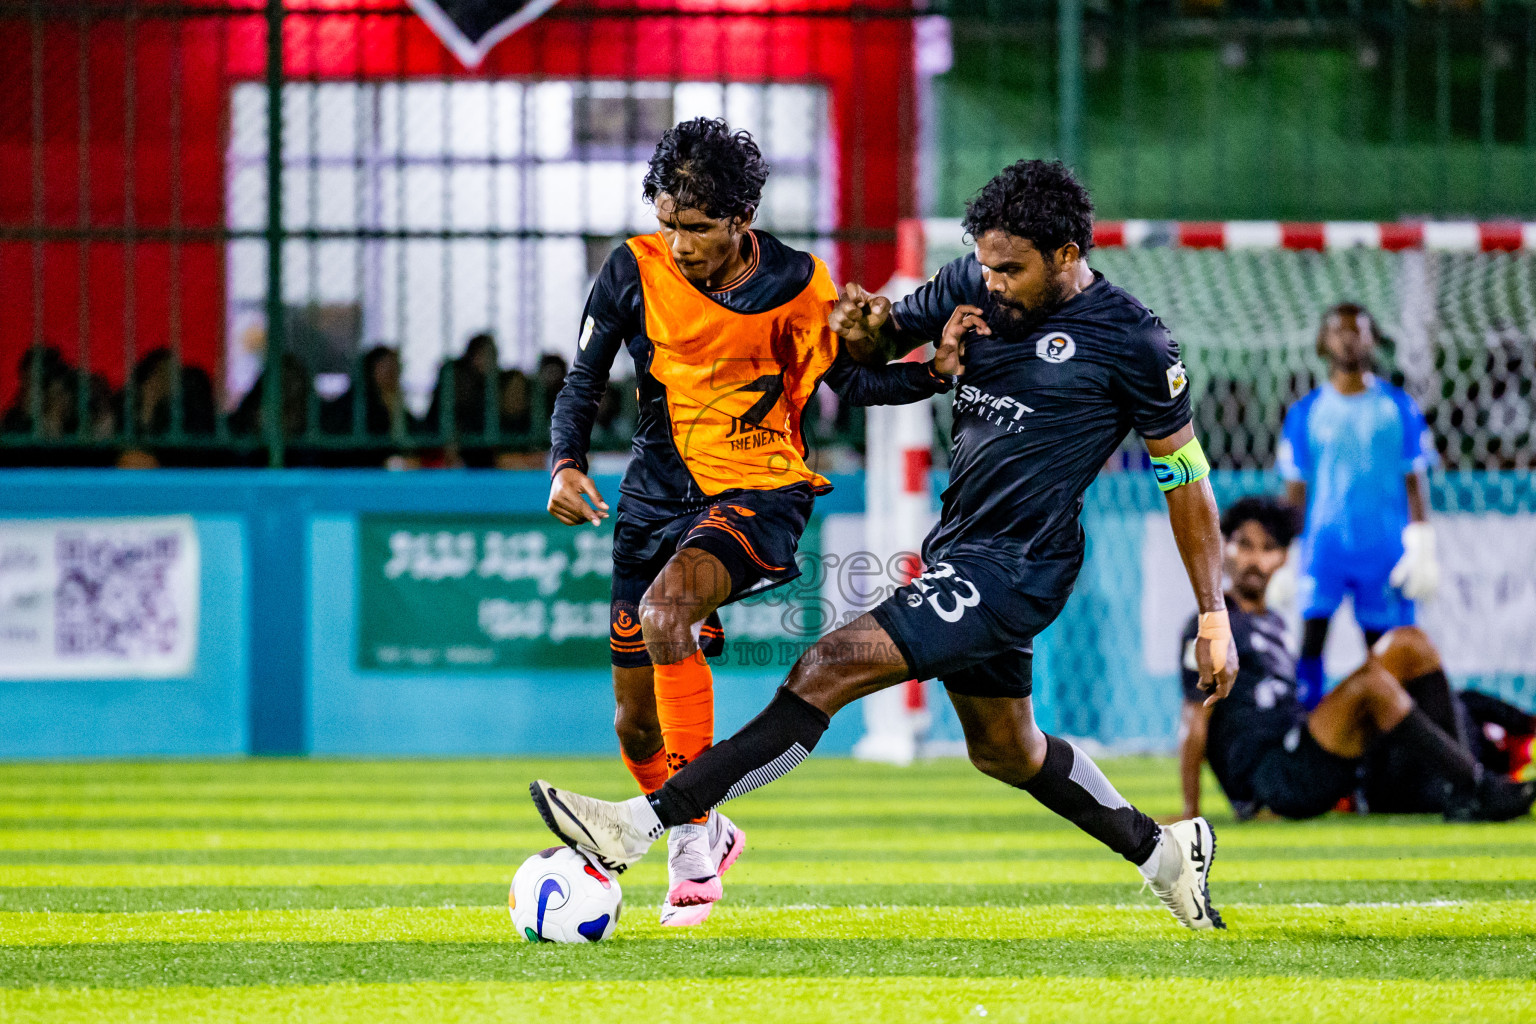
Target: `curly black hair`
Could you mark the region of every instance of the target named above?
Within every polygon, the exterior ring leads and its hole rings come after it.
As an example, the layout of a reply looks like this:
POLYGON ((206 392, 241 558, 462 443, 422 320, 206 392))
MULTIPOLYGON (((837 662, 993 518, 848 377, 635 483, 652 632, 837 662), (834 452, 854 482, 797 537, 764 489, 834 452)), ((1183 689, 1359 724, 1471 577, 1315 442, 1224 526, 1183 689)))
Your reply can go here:
POLYGON ((1298 532, 1298 517, 1294 508, 1269 495, 1250 495, 1241 498, 1228 506, 1221 516, 1220 526, 1223 537, 1229 537, 1248 521, 1257 522, 1281 547, 1288 547, 1298 532))
POLYGON ((652 204, 662 192, 672 196, 680 207, 700 210, 711 218, 749 217, 758 207, 770 169, 752 135, 745 131, 732 132, 725 120, 697 117, 665 131, 651 159, 643 184, 643 197, 652 204))
POLYGON ((1049 263, 1054 252, 1069 242, 1076 243, 1081 254, 1086 255, 1093 245, 1093 204, 1089 193, 1060 161, 1020 160, 1006 168, 989 181, 967 204, 963 224, 965 232, 974 239, 992 230, 1000 229, 1009 234, 1030 240, 1049 263))

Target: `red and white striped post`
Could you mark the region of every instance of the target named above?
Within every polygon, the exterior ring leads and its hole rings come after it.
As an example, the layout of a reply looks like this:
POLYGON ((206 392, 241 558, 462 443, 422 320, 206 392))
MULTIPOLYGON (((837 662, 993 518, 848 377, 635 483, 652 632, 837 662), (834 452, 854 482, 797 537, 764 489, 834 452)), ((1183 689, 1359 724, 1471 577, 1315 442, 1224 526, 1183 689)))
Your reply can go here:
MULTIPOLYGON (((914 556, 933 521, 931 484, 933 430, 931 402, 922 402, 909 405, 872 407, 866 411, 866 547, 899 578, 882 580, 886 586, 904 583, 920 567, 914 556), (899 558, 904 552, 914 555, 909 559, 899 558)), ((911 680, 904 684, 866 697, 862 701, 866 732, 852 752, 856 758, 904 765, 912 761, 930 721, 923 680, 911 680)), ((914 290, 923 280, 923 223, 908 220, 901 225, 897 272, 880 293, 894 300, 914 290)), ((905 359, 917 361, 931 358, 931 347, 925 346, 909 354, 905 359)))

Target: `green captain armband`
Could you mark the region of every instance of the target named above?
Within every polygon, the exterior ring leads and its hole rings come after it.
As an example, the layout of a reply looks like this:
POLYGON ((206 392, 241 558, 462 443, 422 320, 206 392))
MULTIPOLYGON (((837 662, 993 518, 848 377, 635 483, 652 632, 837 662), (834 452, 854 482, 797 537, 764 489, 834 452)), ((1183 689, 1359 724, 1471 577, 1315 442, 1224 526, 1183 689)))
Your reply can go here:
POLYGON ((1180 486, 1200 480, 1208 475, 1210 468, 1198 438, 1194 438, 1170 455, 1151 457, 1151 464, 1159 487, 1164 493, 1180 486))

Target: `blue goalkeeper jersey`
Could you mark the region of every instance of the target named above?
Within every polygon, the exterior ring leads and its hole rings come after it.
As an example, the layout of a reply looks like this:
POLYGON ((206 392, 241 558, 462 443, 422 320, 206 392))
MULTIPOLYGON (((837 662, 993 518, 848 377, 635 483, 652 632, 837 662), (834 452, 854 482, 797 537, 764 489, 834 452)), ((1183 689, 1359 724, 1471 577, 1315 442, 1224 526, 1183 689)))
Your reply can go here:
POLYGON ((1436 454, 1423 416, 1413 399, 1398 387, 1371 375, 1363 392, 1346 396, 1325 382, 1292 406, 1285 417, 1277 465, 1284 480, 1305 482, 1307 491, 1305 540, 1314 553, 1390 555, 1401 552, 1401 534, 1409 519, 1405 478, 1410 473, 1428 468, 1436 454))

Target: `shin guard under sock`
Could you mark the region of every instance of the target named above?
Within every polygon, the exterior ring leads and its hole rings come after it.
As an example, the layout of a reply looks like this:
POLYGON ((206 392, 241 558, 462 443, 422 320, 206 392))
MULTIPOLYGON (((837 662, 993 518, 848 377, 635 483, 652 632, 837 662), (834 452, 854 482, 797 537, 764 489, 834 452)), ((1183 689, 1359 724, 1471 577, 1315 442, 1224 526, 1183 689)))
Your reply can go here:
POLYGON ((1437 725, 1421 708, 1415 707, 1399 724, 1386 734, 1384 738, 1404 745, 1416 752, 1436 772, 1458 790, 1466 791, 1475 787, 1483 773, 1482 768, 1468 751, 1437 725))
POLYGON ((707 814, 716 805, 754 790, 789 772, 809 755, 831 722, 827 714, 782 686, 768 707, 733 736, 710 748, 672 777, 661 789, 648 799, 664 827, 687 823, 707 814))
POLYGON ((1047 735, 1047 753, 1039 772, 1022 787, 1042 804, 1137 865, 1147 862, 1156 848, 1160 829, 1152 819, 1132 806, 1120 795, 1098 767, 1087 755, 1066 740, 1047 735))
POLYGON ((635 779, 643 793, 649 794, 660 788, 668 778, 668 771, 665 745, 652 755, 640 761, 635 761, 621 750, 621 757, 626 767, 635 779))
POLYGON ((668 665, 655 664, 653 668, 654 687, 657 716, 661 728, 669 776, 689 763, 710 746, 713 736, 714 712, 711 671, 701 651, 695 650, 687 659, 668 665))

